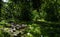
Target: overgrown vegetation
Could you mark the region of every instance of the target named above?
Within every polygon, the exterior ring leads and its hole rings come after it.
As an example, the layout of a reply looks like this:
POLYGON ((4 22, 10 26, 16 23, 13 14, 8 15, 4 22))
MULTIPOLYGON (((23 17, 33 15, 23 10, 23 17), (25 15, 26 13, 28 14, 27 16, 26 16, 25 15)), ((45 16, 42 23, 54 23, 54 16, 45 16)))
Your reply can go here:
POLYGON ((0 37, 60 37, 60 0, 8 0, 4 1, 6 0, 1 0, 0 3, 1 6, 0 7, 1 7, 0 12, 1 10, 0 15, 0 37))

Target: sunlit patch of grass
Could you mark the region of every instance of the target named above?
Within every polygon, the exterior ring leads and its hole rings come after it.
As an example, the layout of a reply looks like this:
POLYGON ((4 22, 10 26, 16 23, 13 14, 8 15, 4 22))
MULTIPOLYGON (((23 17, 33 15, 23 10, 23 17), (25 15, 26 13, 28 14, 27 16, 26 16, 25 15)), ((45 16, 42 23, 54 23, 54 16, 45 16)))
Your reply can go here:
POLYGON ((0 25, 0 29, 3 28, 3 25, 0 25))
POLYGON ((44 21, 45 23, 45 20, 43 19, 39 19, 36 21, 44 21))
POLYGON ((31 33, 27 32, 29 33, 25 34, 25 37, 34 37, 31 33))
POLYGON ((5 24, 7 22, 4 20, 3 19, 0 23, 1 24, 5 24))
POLYGON ((34 35, 31 37, 35 37, 33 36, 37 34, 39 37, 41 33, 40 28, 40 26, 36 24, 32 24, 31 25, 30 24, 28 28, 30 29, 26 30, 29 32, 27 33, 29 37, 30 35, 28 34, 34 35))

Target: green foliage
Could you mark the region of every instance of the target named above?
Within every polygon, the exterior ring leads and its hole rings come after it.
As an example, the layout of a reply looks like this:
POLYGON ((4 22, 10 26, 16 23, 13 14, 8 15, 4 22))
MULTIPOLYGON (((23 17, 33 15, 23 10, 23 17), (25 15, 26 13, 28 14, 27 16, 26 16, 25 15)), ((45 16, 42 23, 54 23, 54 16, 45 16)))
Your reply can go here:
MULTIPOLYGON (((60 0, 9 0, 8 2, 4 2, 1 0, 1 3, 0 1, 1 6, 0 7, 1 7, 0 11, 1 9, 0 16, 0 37, 14 37, 16 34, 17 36, 16 37, 41 37, 41 35, 45 37, 60 37, 60 33, 59 35, 60 31, 60 0), (11 27, 14 22, 14 25, 15 25, 21 25, 22 28, 19 30, 15 30, 15 32, 14 32, 10 32, 10 30, 14 31, 13 30, 12 28, 11 30, 11 27), (22 24, 26 25, 25 24, 27 25, 26 29, 25 27, 22 27, 21 23, 22 24), (12 24, 11 23, 8 22, 12 22, 12 24), (18 33, 19 33, 20 34, 18 34, 18 33), (11 36, 11 34, 12 34, 12 35, 11 36)), ((13 26, 13 28, 14 27, 16 26, 13 26)))

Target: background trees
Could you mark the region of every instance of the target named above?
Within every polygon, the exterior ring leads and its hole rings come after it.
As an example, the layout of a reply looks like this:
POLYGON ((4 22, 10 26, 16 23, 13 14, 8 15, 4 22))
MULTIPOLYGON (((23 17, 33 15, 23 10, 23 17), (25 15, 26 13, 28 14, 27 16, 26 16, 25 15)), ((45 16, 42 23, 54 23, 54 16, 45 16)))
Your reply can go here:
MULTIPOLYGON (((4 29, 8 29, 9 32, 10 28, 6 28, 11 26, 12 25, 8 22, 12 22, 17 25, 17 24, 22 25, 23 24, 27 24, 27 27, 25 31, 24 29, 26 28, 23 28, 24 32, 21 32, 21 35, 20 33, 16 35, 19 35, 16 37, 20 36, 19 37, 24 35, 25 37, 40 37, 41 35, 45 37, 53 37, 51 36, 56 37, 60 37, 59 34, 60 36, 60 30, 59 32, 60 28, 59 29, 60 25, 60 0, 13 0, 3 1, 1 0, 0 4, 1 4, 0 8, 1 7, 0 11, 1 10, 0 16, 1 14, 0 19, 0 24, 2 29, 4 26, 4 29), (22 33, 23 33, 23 34, 22 35, 22 33), (37 36, 35 36, 35 35, 36 35, 37 36)), ((8 36, 11 34, 8 32, 6 33, 10 34, 6 36, 8 36)), ((22 30, 17 30, 18 32, 23 30, 21 29, 22 30)), ((0 30, 1 34, 4 32, 2 32, 0 30)), ((6 34, 3 34, 4 35, 6 34)), ((1 36, 3 37, 2 35, 1 36)), ((12 37, 12 36, 11 35, 11 37, 12 37)))

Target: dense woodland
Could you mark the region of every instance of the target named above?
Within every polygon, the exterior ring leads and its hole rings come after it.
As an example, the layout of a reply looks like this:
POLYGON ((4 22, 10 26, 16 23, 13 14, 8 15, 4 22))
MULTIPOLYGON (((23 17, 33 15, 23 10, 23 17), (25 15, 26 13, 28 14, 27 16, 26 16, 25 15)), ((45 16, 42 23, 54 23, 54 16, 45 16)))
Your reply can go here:
POLYGON ((1 0, 0 3, 0 37, 60 37, 60 0, 1 0))

